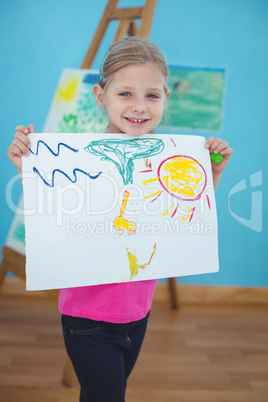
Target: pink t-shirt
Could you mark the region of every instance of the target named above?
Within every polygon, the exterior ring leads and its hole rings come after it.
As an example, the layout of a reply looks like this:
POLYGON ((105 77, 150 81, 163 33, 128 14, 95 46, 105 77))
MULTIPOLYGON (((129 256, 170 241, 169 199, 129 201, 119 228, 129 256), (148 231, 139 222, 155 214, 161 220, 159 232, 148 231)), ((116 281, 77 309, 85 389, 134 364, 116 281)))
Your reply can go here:
POLYGON ((59 297, 59 310, 61 314, 92 319, 98 321, 103 321, 115 323, 127 323, 133 321, 139 320, 145 317, 150 309, 152 304, 153 295, 157 284, 157 280, 148 280, 146 281, 140 281, 121 283, 82 287, 61 289, 59 297))

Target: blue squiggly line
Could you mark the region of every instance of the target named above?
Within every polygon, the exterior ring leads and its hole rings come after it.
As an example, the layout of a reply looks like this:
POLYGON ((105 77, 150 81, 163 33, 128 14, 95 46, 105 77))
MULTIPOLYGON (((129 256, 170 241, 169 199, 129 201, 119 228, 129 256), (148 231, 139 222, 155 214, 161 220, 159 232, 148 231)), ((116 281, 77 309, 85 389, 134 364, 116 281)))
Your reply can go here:
POLYGON ((48 145, 47 143, 42 140, 38 140, 37 145, 36 153, 35 153, 30 149, 29 149, 32 154, 36 156, 38 155, 39 149, 39 144, 44 144, 47 148, 53 155, 57 157, 59 156, 60 146, 63 146, 74 152, 78 152, 80 150, 71 147, 68 145, 64 143, 59 143, 58 146, 58 151, 56 154, 48 145))
POLYGON ((55 172, 57 172, 61 173, 69 180, 73 183, 74 183, 77 181, 77 177, 76 172, 80 172, 84 174, 90 178, 91 179, 97 179, 100 175, 103 172, 99 172, 97 175, 93 176, 86 172, 82 170, 77 168, 73 169, 73 171, 74 179, 73 179, 70 177, 63 171, 59 169, 54 169, 52 173, 52 181, 51 185, 48 181, 47 182, 41 174, 36 167, 33 167, 33 171, 38 174, 41 179, 43 180, 44 184, 50 187, 54 187, 54 180, 55 172))

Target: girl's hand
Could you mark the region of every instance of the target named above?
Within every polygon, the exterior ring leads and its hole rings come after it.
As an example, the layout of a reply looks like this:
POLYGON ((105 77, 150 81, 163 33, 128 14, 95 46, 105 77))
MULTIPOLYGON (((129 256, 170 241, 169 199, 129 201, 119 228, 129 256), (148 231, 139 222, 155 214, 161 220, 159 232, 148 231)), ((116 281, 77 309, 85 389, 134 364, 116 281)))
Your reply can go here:
POLYGON ((205 144, 205 148, 209 149, 210 154, 211 153, 220 154, 224 157, 223 158, 221 162, 217 163, 211 161, 211 163, 213 179, 214 190, 216 190, 218 184, 224 169, 228 163, 233 152, 233 150, 229 147, 227 142, 223 141, 219 138, 215 139, 214 137, 210 137, 206 142, 205 144))
POLYGON ((221 162, 217 163, 211 161, 212 171, 212 173, 221 174, 228 163, 233 152, 233 150, 229 147, 227 142, 223 141, 219 138, 210 137, 206 142, 205 144, 205 148, 209 149, 209 152, 212 153, 219 154, 223 155, 223 158, 221 162))
POLYGON ((16 133, 14 139, 9 147, 7 151, 7 154, 9 158, 17 169, 18 169, 19 173, 21 173, 22 167, 21 155, 29 155, 30 153, 29 149, 30 147, 30 142, 27 136, 27 134, 36 132, 34 130, 33 124, 30 124, 27 129, 25 126, 17 126, 16 129, 16 133))

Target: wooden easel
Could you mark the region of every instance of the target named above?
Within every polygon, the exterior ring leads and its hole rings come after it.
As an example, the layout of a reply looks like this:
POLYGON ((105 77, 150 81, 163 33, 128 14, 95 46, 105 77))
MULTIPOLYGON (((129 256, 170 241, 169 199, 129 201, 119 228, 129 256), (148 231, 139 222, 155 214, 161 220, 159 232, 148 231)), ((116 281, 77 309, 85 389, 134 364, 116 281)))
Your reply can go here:
MULTIPOLYGON (((4 281, 8 272, 12 273, 20 278, 26 283, 25 265, 26 257, 14 250, 7 246, 3 246, 2 253, 3 258, 0 267, 0 293, 2 288, 4 281)), ((44 290, 45 293, 54 298, 58 298, 59 292, 58 290, 44 290)))
POLYGON ((149 36, 156 6, 157 0, 147 0, 143 7, 117 9, 116 7, 119 0, 109 0, 100 22, 84 60, 81 67, 83 69, 89 69, 91 67, 110 21, 115 20, 119 20, 119 24, 113 42, 123 38, 128 34, 130 36, 138 36, 144 38, 149 38, 149 36), (134 19, 140 19, 141 21, 140 29, 138 31, 134 19))
MULTIPOLYGON (((127 36, 138 36, 144 38, 149 38, 149 36, 156 6, 157 0, 146 0, 144 7, 126 8, 117 9, 116 7, 119 0, 109 0, 103 15, 81 67, 83 69, 90 69, 110 21, 115 20, 119 21, 118 27, 114 38, 114 42, 127 36), (140 28, 138 29, 135 20, 140 18, 140 28)), ((2 252, 3 258, 0 267, 0 293, 7 272, 10 272, 21 278, 25 283, 26 278, 25 273, 25 256, 4 245, 2 252)), ((75 373, 69 357, 67 357, 62 380, 66 386, 73 386, 75 379, 75 373)), ((171 301, 171 307, 178 310, 179 304, 175 278, 168 278, 168 283, 171 301)), ((54 297, 58 297, 58 291, 49 290, 45 292, 54 297)))

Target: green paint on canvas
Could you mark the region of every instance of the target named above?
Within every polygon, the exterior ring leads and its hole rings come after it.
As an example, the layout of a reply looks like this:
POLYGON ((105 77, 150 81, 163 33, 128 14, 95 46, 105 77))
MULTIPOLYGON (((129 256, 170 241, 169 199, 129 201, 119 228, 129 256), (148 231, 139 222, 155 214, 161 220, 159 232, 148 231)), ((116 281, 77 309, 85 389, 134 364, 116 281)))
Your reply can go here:
POLYGON ((12 237, 13 239, 24 243, 25 239, 25 227, 24 223, 20 222, 17 222, 15 229, 12 234, 12 237))
MULTIPOLYGON (((103 109, 100 109, 96 103, 95 98, 93 92, 93 85, 85 84, 81 83, 80 87, 82 88, 76 97, 77 101, 72 114, 64 114, 61 120, 58 124, 58 132, 71 133, 82 133, 89 132, 96 133, 105 131, 108 124, 108 118, 103 109)), ((81 80, 83 82, 83 76, 81 80)))
POLYGON ((222 123, 225 77, 225 74, 223 70, 198 69, 183 67, 177 69, 171 67, 168 82, 168 86, 171 90, 171 94, 168 101, 168 109, 166 115, 162 120, 160 124, 160 128, 171 126, 176 129, 220 131, 222 123))

